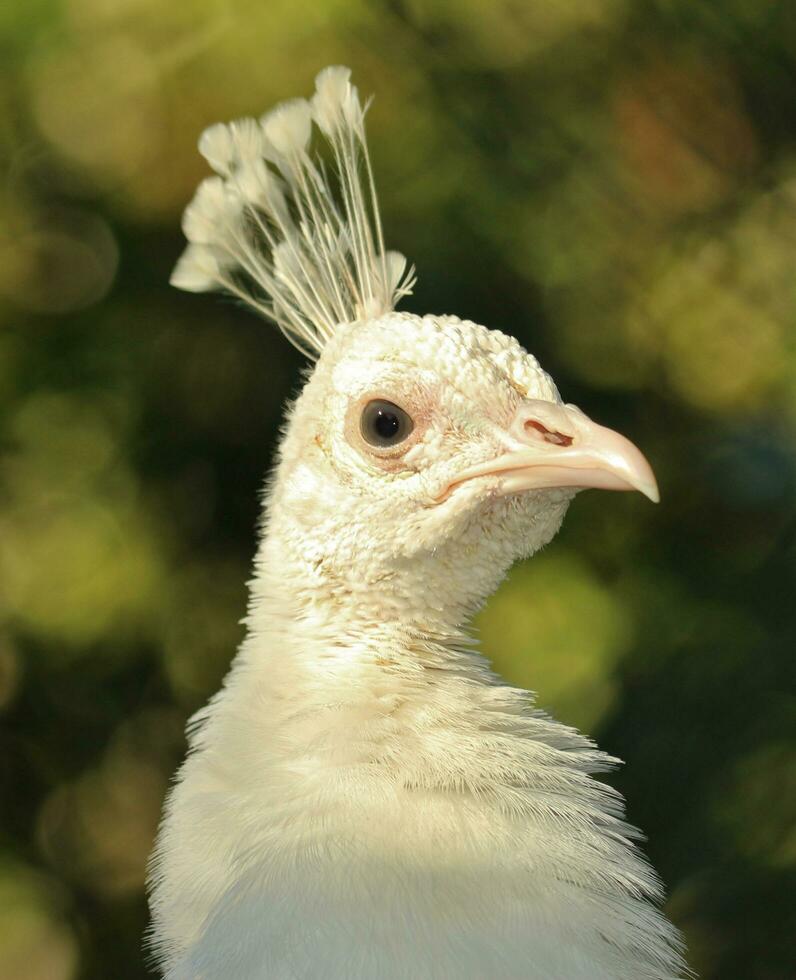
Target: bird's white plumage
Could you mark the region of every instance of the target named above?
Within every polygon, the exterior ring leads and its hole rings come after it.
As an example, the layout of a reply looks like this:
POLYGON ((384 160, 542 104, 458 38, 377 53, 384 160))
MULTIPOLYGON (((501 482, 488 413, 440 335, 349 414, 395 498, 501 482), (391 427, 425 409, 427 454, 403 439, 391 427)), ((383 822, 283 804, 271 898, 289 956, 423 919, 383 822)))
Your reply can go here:
MULTIPOLYGON (((620 795, 592 777, 615 762, 581 735, 534 709, 529 693, 508 687, 488 671, 465 626, 514 561, 531 554, 554 537, 574 491, 564 488, 504 494, 497 474, 454 484, 462 468, 498 457, 518 441, 511 422, 527 404, 562 405, 554 383, 513 338, 454 317, 419 317, 393 312, 384 292, 379 310, 360 309, 316 339, 318 363, 290 413, 267 497, 264 529, 251 588, 246 638, 221 692, 191 721, 189 754, 170 796, 152 865, 153 944, 168 980, 344 980, 483 980, 677 980, 685 975, 677 933, 655 907, 661 896, 658 880, 633 843, 638 834, 623 821, 620 795), (362 403, 376 396, 410 409, 415 428, 399 452, 375 451, 364 442, 359 422, 362 403)), ((347 74, 327 68, 309 112, 326 135, 355 130, 361 122, 347 74)), ((308 109, 271 112, 262 127, 277 150, 309 142, 308 109)), ((202 150, 217 170, 229 169, 237 144, 228 129, 210 129, 202 150)), ((213 185, 187 224, 202 234, 218 185, 213 185)), ((363 271, 352 257, 348 274, 364 294, 363 271)))

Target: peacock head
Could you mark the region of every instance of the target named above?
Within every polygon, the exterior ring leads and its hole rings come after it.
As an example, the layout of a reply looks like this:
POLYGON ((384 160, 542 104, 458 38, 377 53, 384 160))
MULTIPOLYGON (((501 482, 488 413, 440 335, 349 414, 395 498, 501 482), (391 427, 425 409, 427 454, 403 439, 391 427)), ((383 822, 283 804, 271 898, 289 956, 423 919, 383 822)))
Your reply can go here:
POLYGON ((354 594, 359 604, 399 602, 402 612, 447 606, 465 615, 490 592, 513 561, 537 551, 555 535, 574 492, 585 487, 638 490, 657 500, 654 475, 639 451, 628 440, 592 422, 574 406, 563 404, 551 379, 514 338, 454 317, 416 316, 394 311, 399 300, 412 291, 414 271, 400 254, 385 249, 365 135, 364 111, 347 68, 331 67, 318 74, 314 96, 281 104, 261 118, 210 126, 198 146, 216 174, 203 181, 184 215, 183 226, 189 243, 172 276, 173 285, 195 292, 221 288, 276 322, 292 343, 318 362, 291 414, 269 505, 270 541, 281 549, 273 567, 301 563, 300 580, 339 600, 354 594), (323 135, 330 167, 310 151, 314 132, 323 135))
POLYGON ((554 536, 576 491, 589 487, 640 491, 656 501, 658 491, 651 468, 639 450, 624 437, 593 422, 575 406, 563 404, 552 379, 513 337, 451 316, 416 316, 392 311, 376 319, 350 324, 328 343, 292 412, 271 507, 288 523, 314 571, 349 592, 380 583, 381 594, 394 590, 405 608, 410 587, 470 608, 492 590, 511 563, 538 550, 554 536))

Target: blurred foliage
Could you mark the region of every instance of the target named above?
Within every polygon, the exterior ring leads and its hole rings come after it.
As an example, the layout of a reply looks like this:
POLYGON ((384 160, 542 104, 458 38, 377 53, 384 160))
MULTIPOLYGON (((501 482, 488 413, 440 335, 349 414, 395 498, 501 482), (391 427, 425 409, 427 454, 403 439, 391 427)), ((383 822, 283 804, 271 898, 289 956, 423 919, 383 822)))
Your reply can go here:
POLYGON ((378 94, 368 122, 390 243, 416 260, 421 279, 410 309, 460 314, 519 335, 555 377, 566 398, 640 442, 659 471, 663 504, 599 493, 578 498, 555 545, 513 574, 479 621, 484 647, 504 676, 538 691, 540 705, 588 731, 629 765, 616 776, 670 892, 669 913, 686 932, 692 965, 705 980, 782 980, 793 975, 796 883, 794 639, 796 567, 796 5, 786 0, 382 0, 331 0, 313 5, 245 0, 10 0, 0 6, 0 711, 3 735, 0 852, 0 980, 142 978, 145 864, 169 776, 182 756, 184 721, 217 687, 240 636, 261 482, 275 443, 283 400, 296 390, 300 360, 271 328, 222 300, 176 294, 166 283, 181 244, 179 214, 205 169, 195 150, 196 135, 209 122, 263 111, 277 99, 309 91, 315 71, 329 63, 349 63, 363 92, 378 94))

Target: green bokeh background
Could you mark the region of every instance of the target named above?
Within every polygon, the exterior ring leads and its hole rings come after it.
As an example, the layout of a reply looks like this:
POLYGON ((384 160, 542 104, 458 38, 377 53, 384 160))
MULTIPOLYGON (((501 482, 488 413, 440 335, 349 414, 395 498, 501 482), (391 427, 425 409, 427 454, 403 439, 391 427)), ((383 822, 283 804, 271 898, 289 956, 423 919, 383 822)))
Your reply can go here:
POLYGON ((183 722, 218 686, 238 641, 262 481, 275 445, 282 403, 296 391, 301 360, 272 328, 222 299, 176 293, 166 283, 182 244, 178 216, 206 168, 194 149, 199 130, 215 120, 260 113, 280 98, 309 93, 316 70, 329 63, 350 64, 362 92, 377 94, 367 120, 389 242, 417 263, 420 279, 409 310, 458 314, 518 335, 554 376, 565 398, 637 440, 656 466, 664 501, 656 508, 638 496, 586 493, 574 503, 559 539, 512 575, 478 622, 484 647, 504 676, 537 691, 540 704, 592 734, 628 764, 615 776, 669 890, 668 912, 688 937, 691 964, 705 980, 784 980, 795 975, 796 787, 794 668, 796 594, 796 4, 782 0, 331 0, 309 4, 279 0, 8 0, 0 6, 0 699, 2 790, 0 841, 0 980, 123 980, 143 977, 144 870, 166 785, 184 750, 183 722))

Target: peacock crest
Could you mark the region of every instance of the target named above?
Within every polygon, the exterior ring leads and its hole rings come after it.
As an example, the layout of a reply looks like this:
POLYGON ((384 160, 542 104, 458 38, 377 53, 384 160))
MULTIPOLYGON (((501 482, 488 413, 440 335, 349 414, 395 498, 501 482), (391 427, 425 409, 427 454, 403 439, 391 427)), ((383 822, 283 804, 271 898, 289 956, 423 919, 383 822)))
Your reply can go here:
POLYGON ((410 293, 415 281, 414 269, 399 252, 386 251, 365 134, 365 112, 347 67, 331 66, 318 73, 313 98, 284 101, 258 120, 250 118, 212 125, 200 136, 199 149, 216 174, 203 180, 185 211, 182 226, 189 243, 173 271, 171 284, 194 293, 220 289, 238 298, 274 322, 297 348, 314 360, 341 324, 378 316, 393 310, 402 297, 410 293), (313 148, 313 125, 331 150, 329 166, 313 148))

